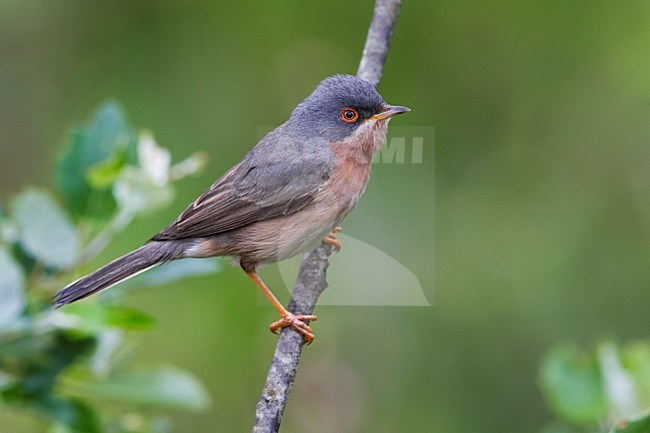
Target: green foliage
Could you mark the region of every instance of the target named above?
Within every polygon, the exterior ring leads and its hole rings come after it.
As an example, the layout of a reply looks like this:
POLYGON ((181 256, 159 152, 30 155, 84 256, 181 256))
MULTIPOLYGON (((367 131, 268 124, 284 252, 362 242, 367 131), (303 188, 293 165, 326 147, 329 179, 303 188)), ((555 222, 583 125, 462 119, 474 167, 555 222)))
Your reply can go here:
POLYGON ((132 126, 128 124, 119 105, 113 102, 106 102, 98 109, 89 123, 82 127, 77 127, 73 130, 65 152, 57 163, 56 177, 58 186, 67 208, 76 219, 89 214, 94 218, 111 216, 115 209, 115 203, 110 190, 111 182, 97 183, 98 171, 107 171, 105 167, 111 167, 113 175, 120 170, 125 163, 135 164, 137 160, 136 151, 136 135, 132 126))
MULTIPOLYGON (((618 425, 613 432, 650 432, 650 417, 642 418, 650 405, 650 342, 642 341, 632 343, 621 347, 610 341, 603 341, 590 351, 584 351, 573 345, 559 345, 551 350, 544 359, 540 371, 540 382, 549 404, 557 416, 578 428, 582 428, 591 431, 597 426, 607 426, 618 425)), ((559 424, 550 424, 543 432, 574 432, 570 427, 559 424)))
POLYGON ((2 277, 0 280, 0 298, 2 301, 0 304, 0 329, 10 323, 18 317, 23 310, 25 301, 24 296, 24 281, 23 270, 10 254, 6 247, 3 246, 0 250, 0 274, 2 277))
POLYGON ((605 397, 602 391, 603 387, 597 361, 573 346, 559 346, 554 349, 545 360, 541 372, 541 380, 550 403, 553 408, 560 416, 578 424, 592 423, 606 416, 606 404, 605 397))
POLYGON ((67 269, 73 266, 78 259, 79 251, 79 238, 75 228, 69 218, 48 192, 34 189, 27 189, 14 200, 12 208, 12 213, 20 232, 19 237, 21 247, 35 259, 46 266, 61 269, 67 269))
MULTIPOLYGON (((208 406, 210 399, 203 385, 190 373, 173 366, 131 366, 128 361, 130 334, 152 329, 156 322, 149 315, 120 305, 121 291, 117 290, 101 302, 83 302, 53 311, 49 301, 51 295, 84 270, 85 263, 97 254, 135 218, 149 211, 164 208, 173 198, 172 181, 194 173, 203 166, 203 159, 195 155, 173 167, 169 151, 157 145, 150 133, 136 134, 118 105, 109 101, 99 108, 87 126, 75 128, 57 167, 57 181, 60 197, 43 189, 27 188, 12 200, 8 213, 0 216, 0 383, 0 405, 36 413, 57 433, 99 433, 108 431, 153 432, 167 431, 168 423, 161 419, 131 412, 116 419, 107 418, 95 402, 108 400, 115 404, 159 409, 202 410, 208 406)), ((217 262, 206 261, 200 264, 192 260, 176 262, 167 268, 161 267, 135 280, 134 284, 160 285, 183 278, 219 271, 217 262)))
POLYGON ((100 377, 85 375, 68 379, 62 386, 68 394, 82 398, 100 399, 139 405, 151 405, 164 408, 178 408, 195 411, 204 409, 208 407, 210 399, 203 385, 196 379, 185 371, 172 366, 159 366, 155 367, 138 368, 120 371, 106 377, 100 377))
POLYGON ((612 433, 650 433, 650 416, 638 420, 632 421, 625 421, 619 424, 619 426, 612 433))
POLYGON ((155 327, 155 320, 150 316, 139 311, 116 305, 109 304, 107 305, 96 303, 76 303, 66 307, 67 314, 78 319, 75 328, 81 330, 91 333, 100 331, 106 328, 118 328, 126 330, 146 330, 155 327))

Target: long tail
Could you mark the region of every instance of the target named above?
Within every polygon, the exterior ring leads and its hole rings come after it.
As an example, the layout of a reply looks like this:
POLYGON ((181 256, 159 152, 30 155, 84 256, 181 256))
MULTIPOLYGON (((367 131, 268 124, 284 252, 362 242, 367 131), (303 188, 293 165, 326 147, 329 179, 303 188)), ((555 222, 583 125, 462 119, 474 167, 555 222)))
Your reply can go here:
POLYGON ((153 267, 175 259, 182 258, 185 250, 185 241, 153 241, 113 261, 92 273, 73 282, 53 296, 53 304, 57 308, 99 292, 137 275, 153 267))

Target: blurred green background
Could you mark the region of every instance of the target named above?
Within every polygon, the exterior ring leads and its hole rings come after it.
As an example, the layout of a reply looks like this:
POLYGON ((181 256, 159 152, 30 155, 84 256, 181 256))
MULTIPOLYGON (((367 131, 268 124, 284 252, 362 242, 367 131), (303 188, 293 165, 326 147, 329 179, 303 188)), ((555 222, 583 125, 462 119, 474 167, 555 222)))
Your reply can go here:
MULTIPOLYGON (((413 112, 394 121, 394 126, 435 126, 437 140, 424 149, 423 165, 378 164, 360 207, 345 221, 344 233, 380 248, 414 270, 434 307, 320 307, 316 343, 306 350, 284 423, 283 432, 536 432, 551 418, 536 380, 540 358, 555 342, 570 341, 587 344, 603 336, 631 339, 647 337, 650 240, 650 25, 649 1, 404 1, 380 90, 388 102, 411 106, 413 112)), ((95 261, 96 266, 139 245, 172 219, 212 181, 239 160, 258 138, 257 127, 280 124, 321 79, 334 73, 355 73, 371 16, 372 2, 331 1, 318 4, 299 2, 109 1, 0 1, 0 198, 4 203, 25 184, 52 186, 53 161, 73 120, 84 119, 107 96, 125 105, 133 122, 151 128, 160 144, 172 148, 176 160, 203 149, 211 155, 208 167, 200 177, 183 181, 172 209, 138 221, 95 261)), ((132 293, 129 302, 159 319, 159 328, 145 336, 137 356, 143 361, 169 361, 190 370, 205 381, 215 400, 207 413, 173 415, 177 432, 249 431, 275 342, 266 325, 276 317, 271 308, 259 308, 256 289, 239 269, 229 269, 214 276, 132 293)), ((40 432, 45 427, 27 416, 1 413, 1 432, 40 432)), ((276 267, 269 267, 261 273, 273 287, 283 286, 276 267)), ((343 249, 334 262, 354 259, 343 249)))

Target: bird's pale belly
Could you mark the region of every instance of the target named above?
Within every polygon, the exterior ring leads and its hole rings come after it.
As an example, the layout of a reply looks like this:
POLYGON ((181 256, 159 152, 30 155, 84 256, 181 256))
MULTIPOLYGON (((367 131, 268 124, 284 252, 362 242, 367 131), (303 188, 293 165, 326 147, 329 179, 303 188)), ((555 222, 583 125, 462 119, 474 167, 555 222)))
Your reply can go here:
POLYGON ((322 202, 309 205, 298 213, 255 223, 243 229, 238 233, 232 235, 239 239, 255 239, 254 244, 242 251, 240 255, 242 260, 263 264, 280 261, 315 248, 318 244, 332 229, 339 220, 340 209, 334 209, 322 202))

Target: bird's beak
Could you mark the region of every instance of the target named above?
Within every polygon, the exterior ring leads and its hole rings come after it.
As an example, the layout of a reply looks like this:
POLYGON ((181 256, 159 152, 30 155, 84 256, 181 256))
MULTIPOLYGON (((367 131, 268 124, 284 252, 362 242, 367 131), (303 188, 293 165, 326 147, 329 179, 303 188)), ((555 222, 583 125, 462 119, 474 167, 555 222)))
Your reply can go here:
POLYGON ((407 107, 402 106, 398 106, 384 105, 383 109, 381 112, 374 115, 368 118, 367 120, 382 120, 387 119, 395 115, 406 113, 411 111, 411 109, 407 107))

